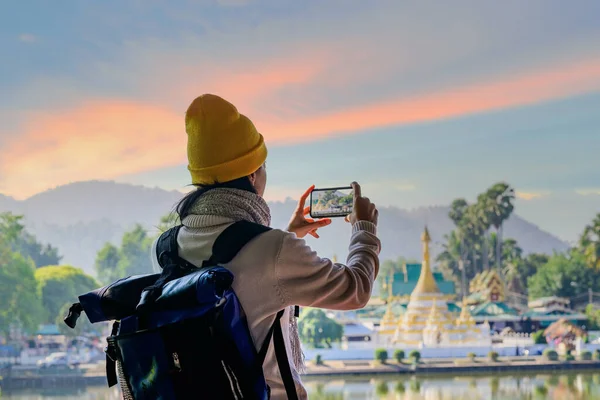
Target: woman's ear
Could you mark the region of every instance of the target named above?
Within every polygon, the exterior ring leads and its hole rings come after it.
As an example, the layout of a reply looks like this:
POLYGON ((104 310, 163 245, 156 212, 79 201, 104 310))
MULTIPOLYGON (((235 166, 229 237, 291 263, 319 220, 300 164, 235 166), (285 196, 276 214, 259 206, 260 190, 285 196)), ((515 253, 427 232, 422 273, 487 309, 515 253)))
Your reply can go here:
POLYGON ((257 176, 256 172, 253 173, 248 176, 248 178, 253 186, 255 185, 257 176))

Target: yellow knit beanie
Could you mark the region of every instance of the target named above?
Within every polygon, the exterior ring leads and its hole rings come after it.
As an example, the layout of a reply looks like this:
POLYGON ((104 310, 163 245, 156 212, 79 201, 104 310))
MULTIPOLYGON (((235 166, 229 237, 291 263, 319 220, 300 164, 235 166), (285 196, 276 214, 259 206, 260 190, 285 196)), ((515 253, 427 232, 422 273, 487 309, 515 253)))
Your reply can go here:
POLYGON ((193 184, 199 184, 203 185, 226 182, 250 175, 259 169, 264 163, 267 157, 267 151, 263 137, 256 129, 253 123, 245 116, 239 113, 235 106, 218 96, 210 94, 204 94, 194 100, 186 111, 185 121, 188 138, 187 150, 188 158, 188 169, 191 174, 193 184))

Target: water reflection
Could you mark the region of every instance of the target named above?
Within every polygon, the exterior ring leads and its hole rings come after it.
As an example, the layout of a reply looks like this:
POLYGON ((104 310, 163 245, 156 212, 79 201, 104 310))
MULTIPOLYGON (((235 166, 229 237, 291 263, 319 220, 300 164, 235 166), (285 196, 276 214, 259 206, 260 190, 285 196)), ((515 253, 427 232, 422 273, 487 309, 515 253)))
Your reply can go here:
POLYGON ((0 399, 21 400, 122 400, 119 390, 115 387, 110 389, 104 386, 93 386, 91 387, 63 388, 41 388, 33 390, 20 391, 16 393, 4 394, 0 394, 0 399))
POLYGON ((307 380, 306 384, 309 390, 311 400, 352 400, 357 399, 430 400, 477 400, 482 399, 505 400, 545 399, 556 400, 600 400, 600 374, 579 374, 559 375, 543 374, 512 376, 451 376, 419 378, 414 376, 404 376, 398 380, 388 377, 359 378, 322 380, 307 380))
MULTIPOLYGON (((549 374, 482 376, 448 376, 426 377, 407 376, 395 377, 363 377, 339 379, 333 378, 304 378, 309 392, 310 400, 475 400, 486 399, 501 400, 600 400, 600 373, 562 374, 549 374)), ((0 395, 1 400, 121 400, 117 388, 110 389, 102 387, 97 387, 62 389, 39 389, 31 391, 0 395)))

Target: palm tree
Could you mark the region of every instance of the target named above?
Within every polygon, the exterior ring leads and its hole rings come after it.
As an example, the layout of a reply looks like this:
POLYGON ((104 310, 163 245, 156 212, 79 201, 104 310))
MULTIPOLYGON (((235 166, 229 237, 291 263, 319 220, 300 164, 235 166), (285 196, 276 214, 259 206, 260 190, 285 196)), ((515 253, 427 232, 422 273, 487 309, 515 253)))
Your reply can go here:
POLYGON ((489 237, 490 233, 492 213, 492 208, 490 204, 490 200, 486 192, 479 195, 474 209, 477 221, 481 226, 482 235, 481 238, 481 249, 483 265, 483 269, 485 270, 489 269, 489 252, 488 248, 490 239, 489 237))
MULTIPOLYGON (((485 224, 481 221, 479 208, 476 203, 468 206, 464 214, 464 217, 461 226, 462 231, 464 235, 464 239, 472 258, 473 268, 475 269, 478 264, 477 259, 484 259, 482 250, 484 241, 483 236, 486 230, 485 224)), ((484 263, 484 267, 482 271, 485 267, 485 260, 484 263)))
POLYGON ((498 238, 496 242, 496 251, 495 260, 499 273, 502 267, 502 233, 503 224, 510 216, 514 209, 514 205, 515 193, 513 188, 506 183, 502 182, 494 185, 482 196, 482 205, 485 209, 484 213, 490 225, 495 227, 498 238))
POLYGON ((586 226, 580 240, 579 246, 585 256, 587 262, 590 267, 595 269, 600 270, 600 213, 598 213, 592 222, 586 226))
POLYGON ((456 227, 459 227, 464 219, 467 210, 469 206, 467 202, 464 198, 456 199, 452 202, 448 216, 454 223, 456 227))
MULTIPOLYGON (((502 257, 504 264, 501 269, 502 275, 503 275, 508 289, 517 292, 524 292, 525 288, 521 286, 520 271, 520 266, 522 262, 522 257, 523 251, 518 244, 516 240, 511 238, 504 240, 502 246, 503 255, 502 257)), ((492 232, 491 238, 491 242, 494 248, 497 248, 497 242, 498 236, 492 232)))
POLYGON ((448 264, 453 259, 457 261, 457 266, 461 273, 461 289, 463 297, 467 295, 466 284, 466 260, 468 256, 469 250, 468 246, 466 242, 467 232, 465 227, 466 215, 469 206, 467 202, 464 198, 460 198, 453 201, 449 212, 449 216, 456 226, 456 230, 452 232, 450 236, 446 236, 447 240, 441 261, 438 257, 438 261, 448 264))
POLYGON ((436 258, 436 262, 438 262, 442 270, 448 272, 451 276, 456 277, 460 272, 461 278, 461 292, 462 296, 467 296, 467 291, 466 287, 467 275, 465 264, 466 253, 465 250, 466 247, 461 239, 457 228, 445 236, 446 241, 443 245, 443 250, 436 258))

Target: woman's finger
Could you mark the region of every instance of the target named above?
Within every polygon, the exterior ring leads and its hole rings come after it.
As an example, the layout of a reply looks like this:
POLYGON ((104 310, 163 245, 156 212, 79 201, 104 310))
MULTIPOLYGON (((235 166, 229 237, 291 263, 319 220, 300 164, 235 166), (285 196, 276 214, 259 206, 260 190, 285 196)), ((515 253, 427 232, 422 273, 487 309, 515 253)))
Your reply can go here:
POLYGON ((321 237, 317 234, 316 230, 312 230, 314 231, 310 231, 309 234, 315 238, 317 238, 317 239, 321 237))
POLYGON ((305 216, 309 214, 310 212, 310 207, 305 207, 303 211, 303 215, 305 216))
POLYGON ((321 227, 324 227, 332 223, 330 219, 320 219, 322 220, 312 221, 307 220, 308 223, 309 221, 308 227, 312 229, 317 229, 321 227))
POLYGON ((299 200, 297 210, 295 210, 299 213, 304 209, 306 201, 311 193, 315 187, 315 185, 313 185, 307 189, 305 193, 301 196, 299 200))

